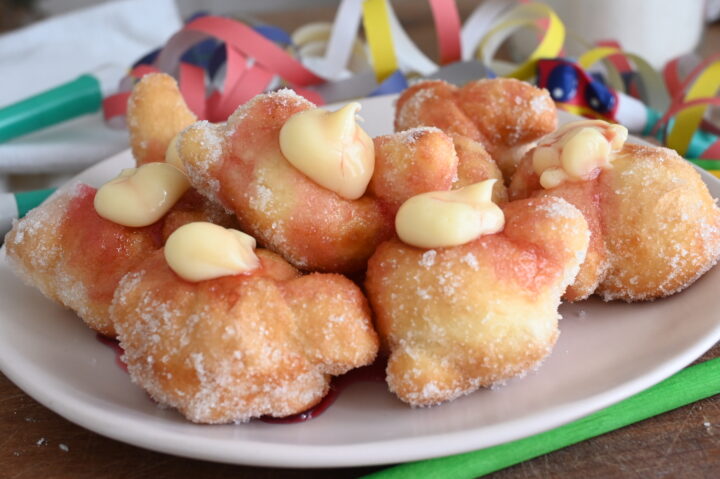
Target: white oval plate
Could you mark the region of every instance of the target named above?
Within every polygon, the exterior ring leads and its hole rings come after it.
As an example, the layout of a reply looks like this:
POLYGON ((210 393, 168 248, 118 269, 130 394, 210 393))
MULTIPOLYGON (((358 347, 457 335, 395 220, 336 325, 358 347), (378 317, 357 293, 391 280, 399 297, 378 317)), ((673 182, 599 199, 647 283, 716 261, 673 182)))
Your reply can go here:
MULTIPOLYGON (((49 408, 73 422, 105 436, 150 449, 188 457, 232 463, 280 467, 334 467, 393 463, 447 455, 483 448, 532 435, 563 424, 628 397, 664 379, 691 362, 720 339, 720 268, 713 269, 686 291, 663 300, 640 304, 606 303, 596 300, 562 306, 561 337, 554 351, 538 371, 496 390, 483 390, 441 406, 428 409, 411 409, 398 400, 381 383, 358 383, 348 388, 331 408, 321 416, 305 423, 285 425, 256 422, 238 425, 211 426, 188 423, 176 411, 158 408, 115 363, 114 351, 97 341, 95 335, 71 312, 63 309, 22 283, 9 271, 3 250, 0 259, 0 368, 15 384, 49 408)), ((381 97, 362 101, 366 128, 372 136, 392 131, 393 97, 381 97)), ((97 186, 133 163, 129 151, 99 163, 79 175, 77 179, 97 186)), ((720 196, 720 183, 707 173, 701 172, 714 197, 720 196)), ((561 118, 566 121, 571 117, 562 113, 561 118)))

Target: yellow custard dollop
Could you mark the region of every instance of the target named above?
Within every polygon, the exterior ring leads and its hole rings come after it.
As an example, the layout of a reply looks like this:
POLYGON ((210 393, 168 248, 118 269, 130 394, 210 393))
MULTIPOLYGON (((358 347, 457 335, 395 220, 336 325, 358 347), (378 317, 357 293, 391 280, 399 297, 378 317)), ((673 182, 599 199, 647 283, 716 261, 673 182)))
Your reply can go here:
POLYGON ((407 244, 423 248, 449 247, 464 244, 474 240, 483 235, 497 233, 504 228, 504 213, 491 199, 493 186, 496 180, 487 180, 455 190, 428 192, 411 197, 399 208, 395 222, 396 230, 400 239, 407 244))
POLYGON ((147 226, 157 221, 165 215, 190 187, 189 181, 183 172, 173 165, 165 163, 149 163, 140 167, 123 170, 118 177, 106 183, 97 191, 94 201, 95 210, 102 217, 119 224, 131 227, 138 227, 147 226))
POLYGON ((360 108, 360 103, 351 103, 332 113, 321 109, 313 109, 300 112, 289 118, 280 131, 280 148, 286 159, 296 168, 315 182, 347 199, 357 199, 363 195, 374 171, 375 158, 373 141, 357 123, 356 115, 360 108))
POLYGON ((260 263, 254 251, 256 244, 255 238, 240 231, 223 227, 207 222, 194 222, 181 226, 168 237, 164 250, 166 260, 171 269, 183 279, 194 282, 239 274, 250 273, 259 267, 260 263))
POLYGON ((599 120, 584 120, 566 124, 550 135, 541 140, 533 152, 532 161, 533 169, 540 179, 541 186, 546 189, 553 188, 567 181, 586 181, 595 178, 601 170, 611 168, 614 155, 621 150, 629 134, 625 127, 599 120))

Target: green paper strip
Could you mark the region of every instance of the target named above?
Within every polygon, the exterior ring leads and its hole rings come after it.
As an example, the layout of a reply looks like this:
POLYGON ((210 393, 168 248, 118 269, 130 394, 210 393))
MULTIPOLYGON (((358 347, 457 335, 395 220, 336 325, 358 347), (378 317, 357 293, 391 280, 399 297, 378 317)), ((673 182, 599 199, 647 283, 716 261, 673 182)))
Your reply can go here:
POLYGON ((586 417, 549 431, 523 439, 477 451, 442 458, 420 461, 389 468, 364 477, 376 479, 405 479, 418 478, 449 479, 476 478, 620 428, 720 393, 720 357, 686 368, 660 383, 621 402, 586 417))
POLYGON ((718 160, 707 159, 703 159, 685 158, 690 162, 704 169, 711 170, 720 170, 720 159, 718 160))
POLYGON ((94 76, 87 74, 81 76, 74 80, 47 91, 0 109, 0 143, 19 136, 86 114, 98 111, 102 103, 102 95, 99 81, 94 76))
POLYGON ((38 206, 57 189, 55 188, 49 188, 51 189, 38 190, 16 193, 14 193, 18 211, 18 217, 21 218, 25 216, 30 210, 38 206))

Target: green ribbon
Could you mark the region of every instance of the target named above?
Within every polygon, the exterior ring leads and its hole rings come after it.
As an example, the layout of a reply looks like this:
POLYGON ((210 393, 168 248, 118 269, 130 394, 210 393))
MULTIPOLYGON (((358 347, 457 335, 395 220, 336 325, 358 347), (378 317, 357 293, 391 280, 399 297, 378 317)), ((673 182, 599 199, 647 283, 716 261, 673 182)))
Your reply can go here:
POLYGON ((409 463, 386 469, 364 477, 376 479, 405 479, 416 478, 451 479, 476 478, 600 435, 720 393, 720 357, 683 369, 664 381, 640 393, 605 409, 555 429, 523 439, 477 451, 446 457, 409 463))
POLYGON ((0 143, 8 140, 82 115, 99 111, 102 104, 102 95, 99 81, 94 76, 87 74, 81 76, 74 80, 42 93, 0 109, 0 143))
POLYGON ((18 218, 22 218, 32 209, 38 206, 57 189, 55 188, 51 188, 49 189, 28 191, 24 192, 14 193, 18 211, 18 218))

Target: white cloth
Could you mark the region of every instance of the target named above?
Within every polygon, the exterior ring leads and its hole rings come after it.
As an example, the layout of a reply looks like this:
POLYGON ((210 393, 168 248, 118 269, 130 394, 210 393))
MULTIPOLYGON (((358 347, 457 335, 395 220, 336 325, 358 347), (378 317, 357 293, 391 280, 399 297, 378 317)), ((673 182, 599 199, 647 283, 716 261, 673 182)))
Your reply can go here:
MULTIPOLYGON (((0 63, 2 70, 0 93, 0 108, 72 80, 109 63, 125 69, 143 55, 165 43, 182 25, 174 0, 119 0, 58 16, 0 36, 0 63)), ((113 130, 106 126, 100 114, 92 114, 0 144, 0 188, 14 188, 18 183, 17 174, 63 173, 76 172, 127 147, 128 139, 126 130, 113 130)), ((120 77, 111 82, 116 85, 120 77)))

